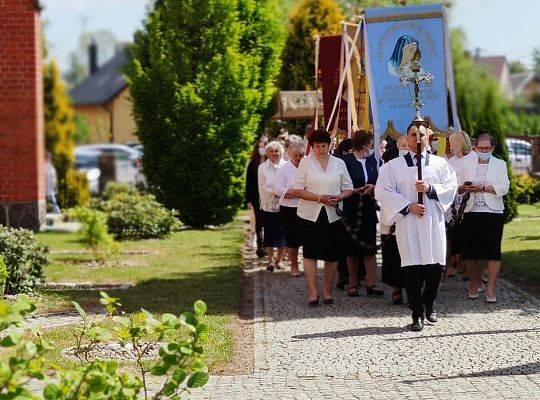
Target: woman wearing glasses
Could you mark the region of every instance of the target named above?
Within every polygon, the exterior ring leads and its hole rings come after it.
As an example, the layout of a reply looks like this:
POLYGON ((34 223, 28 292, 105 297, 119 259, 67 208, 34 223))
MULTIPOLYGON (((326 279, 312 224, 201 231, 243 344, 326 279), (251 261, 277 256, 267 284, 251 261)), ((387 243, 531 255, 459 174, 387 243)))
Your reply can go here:
POLYGON ((509 191, 509 181, 506 162, 491 155, 496 145, 494 138, 489 134, 482 134, 477 137, 476 148, 478 162, 465 164, 462 171, 465 181, 459 188, 460 193, 470 192, 470 197, 465 206, 462 229, 463 239, 463 256, 470 279, 469 292, 469 299, 477 299, 483 288, 482 279, 482 268, 485 260, 487 262, 489 277, 486 292, 486 300, 491 303, 496 302, 495 285, 501 265, 501 243, 505 218, 503 198, 509 191))

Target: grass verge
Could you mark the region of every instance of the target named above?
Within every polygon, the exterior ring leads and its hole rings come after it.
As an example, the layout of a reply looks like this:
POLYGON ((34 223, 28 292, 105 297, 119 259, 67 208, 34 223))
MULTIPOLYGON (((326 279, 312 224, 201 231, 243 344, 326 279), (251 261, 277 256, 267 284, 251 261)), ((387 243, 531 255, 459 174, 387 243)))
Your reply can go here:
MULTIPOLYGON (((209 312, 204 321, 209 325, 210 331, 207 343, 207 360, 212 372, 225 370, 232 357, 235 333, 232 325, 237 320, 241 304, 243 277, 240 248, 243 238, 242 226, 239 220, 226 226, 208 230, 186 230, 175 233, 168 238, 160 240, 149 240, 120 243, 120 253, 110 257, 104 265, 85 266, 85 262, 92 260, 92 254, 86 254, 77 234, 52 232, 38 233, 38 240, 49 247, 51 252, 51 262, 45 269, 46 280, 50 282, 128 282, 135 286, 125 290, 109 290, 109 295, 120 298, 125 312, 133 312, 143 308, 156 314, 169 313, 179 314, 192 307, 195 300, 202 299, 207 303, 209 312)), ((46 291, 41 289, 35 296, 39 313, 61 312, 73 308, 71 302, 76 301, 86 309, 99 307, 99 292, 86 290, 46 291)), ((45 336, 57 344, 60 349, 72 346, 74 342, 70 333, 74 327, 65 327, 45 330, 45 336)), ((53 357, 58 361, 63 360, 59 351, 53 357)))
POLYGON ((503 276, 515 282, 525 289, 540 297, 540 202, 533 205, 519 205, 519 217, 515 219, 505 226, 502 246, 503 276))

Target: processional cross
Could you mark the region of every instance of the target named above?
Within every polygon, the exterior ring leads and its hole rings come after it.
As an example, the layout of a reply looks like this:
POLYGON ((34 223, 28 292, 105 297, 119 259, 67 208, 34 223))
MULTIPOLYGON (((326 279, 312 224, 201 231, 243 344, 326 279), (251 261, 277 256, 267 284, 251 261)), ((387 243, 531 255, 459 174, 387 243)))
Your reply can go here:
MULTIPOLYGON (((429 85, 433 81, 434 77, 430 72, 422 70, 421 65, 418 61, 412 61, 410 68, 411 74, 405 70, 398 74, 399 78, 403 86, 407 86, 409 82, 412 82, 414 86, 414 99, 412 104, 415 110, 415 115, 412 122, 417 128, 417 151, 416 149, 417 160, 418 180, 422 180, 421 144, 421 139, 420 126, 427 127, 423 118, 420 113, 420 109, 425 105, 420 100, 420 82, 424 82, 429 85)), ((423 204, 423 192, 418 192, 418 204, 423 204)))

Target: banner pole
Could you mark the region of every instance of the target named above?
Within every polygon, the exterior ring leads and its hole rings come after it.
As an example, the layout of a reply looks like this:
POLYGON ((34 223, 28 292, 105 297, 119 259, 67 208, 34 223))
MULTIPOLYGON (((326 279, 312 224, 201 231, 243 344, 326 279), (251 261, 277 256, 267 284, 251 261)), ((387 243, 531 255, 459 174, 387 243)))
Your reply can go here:
MULTIPOLYGON (((347 54, 344 70, 341 74, 340 78, 340 82, 338 88, 338 92, 335 99, 333 108, 327 126, 331 126, 331 121, 332 121, 335 114, 338 101, 342 94, 342 90, 347 70, 350 65, 350 61, 352 57, 353 52, 349 52, 349 54, 347 54)), ((359 31, 358 29, 355 35, 354 42, 356 42, 360 29, 359 31)))

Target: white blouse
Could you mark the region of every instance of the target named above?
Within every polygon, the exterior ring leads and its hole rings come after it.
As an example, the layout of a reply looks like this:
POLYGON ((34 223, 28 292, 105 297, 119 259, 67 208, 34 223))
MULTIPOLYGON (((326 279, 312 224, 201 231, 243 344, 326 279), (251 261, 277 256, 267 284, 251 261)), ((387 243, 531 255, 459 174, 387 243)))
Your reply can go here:
POLYGON ((291 161, 287 161, 277 172, 276 181, 275 192, 280 198, 279 205, 287 207, 292 207, 296 208, 298 206, 299 198, 285 198, 285 195, 288 190, 293 188, 296 178, 298 169, 291 161))
MULTIPOLYGON (((344 161, 331 155, 325 172, 322 167, 313 154, 311 154, 300 161, 298 172, 294 186, 295 189, 304 189, 312 193, 319 195, 340 195, 343 190, 353 190, 353 184, 344 161)), ((298 203, 297 213, 299 217, 314 222, 316 221, 324 205, 315 201, 311 201, 300 199, 298 203)), ((328 219, 330 223, 334 222, 340 219, 336 212, 334 207, 325 206, 328 219)))
POLYGON ((279 197, 275 191, 275 186, 277 171, 286 163, 280 158, 279 164, 274 164, 269 158, 263 163, 258 166, 258 185, 260 200, 260 204, 261 210, 269 212, 279 212, 279 197))

